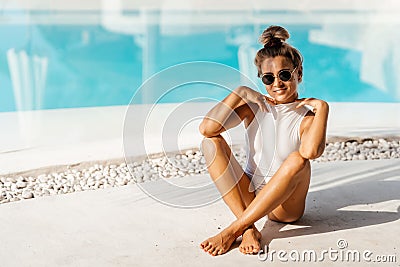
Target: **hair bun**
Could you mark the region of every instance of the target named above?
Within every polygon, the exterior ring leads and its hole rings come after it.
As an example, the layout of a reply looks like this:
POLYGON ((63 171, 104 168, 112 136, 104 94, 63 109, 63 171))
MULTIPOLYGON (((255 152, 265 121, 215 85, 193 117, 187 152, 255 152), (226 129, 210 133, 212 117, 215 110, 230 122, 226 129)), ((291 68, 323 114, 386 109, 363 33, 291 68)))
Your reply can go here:
POLYGON ((283 43, 281 39, 274 37, 272 38, 271 38, 268 42, 264 44, 264 48, 273 47, 278 47, 282 46, 282 42, 283 43))
POLYGON ((290 36, 287 30, 280 26, 276 26, 274 25, 269 27, 260 35, 259 42, 263 44, 265 48, 278 47, 280 47, 290 36))

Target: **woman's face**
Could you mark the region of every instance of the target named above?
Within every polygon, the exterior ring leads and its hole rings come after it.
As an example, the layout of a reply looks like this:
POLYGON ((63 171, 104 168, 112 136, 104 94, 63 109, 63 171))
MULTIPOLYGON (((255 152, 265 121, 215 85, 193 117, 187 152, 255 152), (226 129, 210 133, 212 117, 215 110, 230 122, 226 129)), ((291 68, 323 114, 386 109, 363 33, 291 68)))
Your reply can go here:
POLYGON ((280 56, 269 58, 265 59, 261 65, 262 76, 267 73, 271 73, 275 78, 272 84, 268 85, 265 85, 268 93, 272 98, 274 98, 277 104, 289 103, 292 102, 298 98, 297 90, 297 86, 301 81, 301 76, 298 67, 294 70, 295 66, 286 57, 280 56), (283 81, 278 77, 278 73, 282 70, 289 70, 292 74, 291 78, 287 81, 283 81))

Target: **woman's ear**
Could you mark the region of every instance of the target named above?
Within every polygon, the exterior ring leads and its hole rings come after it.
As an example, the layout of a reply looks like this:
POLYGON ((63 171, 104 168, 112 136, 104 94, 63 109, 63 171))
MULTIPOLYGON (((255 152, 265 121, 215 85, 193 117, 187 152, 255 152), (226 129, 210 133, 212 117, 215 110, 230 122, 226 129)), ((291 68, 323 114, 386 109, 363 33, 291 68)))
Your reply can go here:
POLYGON ((298 83, 301 83, 302 82, 303 70, 302 66, 300 66, 297 72, 298 78, 298 83))

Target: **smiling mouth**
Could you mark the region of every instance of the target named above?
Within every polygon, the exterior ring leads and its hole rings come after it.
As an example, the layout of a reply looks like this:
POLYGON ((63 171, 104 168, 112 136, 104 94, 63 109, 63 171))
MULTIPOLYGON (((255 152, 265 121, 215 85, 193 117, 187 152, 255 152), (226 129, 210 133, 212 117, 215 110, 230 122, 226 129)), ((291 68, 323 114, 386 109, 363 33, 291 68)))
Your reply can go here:
POLYGON ((278 92, 286 90, 286 88, 282 88, 278 89, 273 91, 274 92, 278 92))

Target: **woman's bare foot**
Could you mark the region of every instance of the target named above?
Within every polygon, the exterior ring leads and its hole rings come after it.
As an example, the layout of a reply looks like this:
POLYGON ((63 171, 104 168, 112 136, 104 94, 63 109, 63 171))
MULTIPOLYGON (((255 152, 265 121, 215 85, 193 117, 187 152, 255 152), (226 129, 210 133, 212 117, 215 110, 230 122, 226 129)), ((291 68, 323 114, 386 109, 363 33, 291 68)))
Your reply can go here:
POLYGON ((219 255, 223 254, 228 251, 232 244, 240 234, 236 234, 235 232, 231 230, 231 227, 228 227, 218 234, 214 236, 207 239, 200 244, 200 247, 206 252, 207 252, 213 256, 219 255))
POLYGON ((239 247, 239 250, 244 254, 254 254, 259 252, 260 250, 260 240, 262 236, 260 232, 254 227, 248 229, 243 233, 242 237, 242 241, 239 247))

